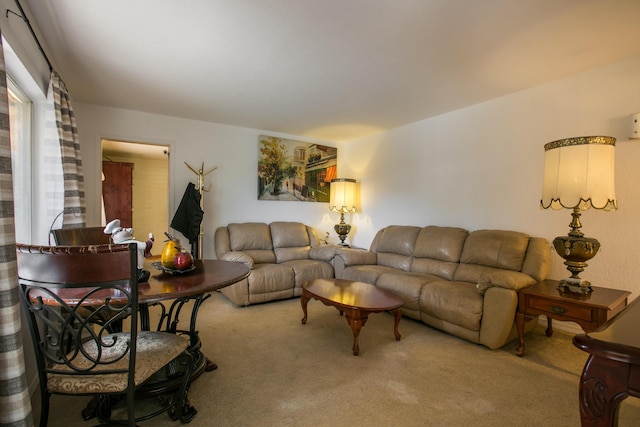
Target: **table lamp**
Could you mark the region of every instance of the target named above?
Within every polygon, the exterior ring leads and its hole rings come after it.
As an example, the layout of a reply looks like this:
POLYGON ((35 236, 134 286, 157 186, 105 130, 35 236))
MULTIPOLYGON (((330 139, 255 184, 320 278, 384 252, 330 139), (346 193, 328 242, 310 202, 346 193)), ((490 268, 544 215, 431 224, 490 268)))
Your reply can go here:
POLYGON ((553 244, 559 256, 565 259, 564 263, 571 274, 569 278, 560 281, 559 289, 586 295, 592 292, 591 283, 578 277, 587 265, 586 261, 594 257, 600 248, 600 243, 595 238, 585 237, 580 230, 582 226, 580 220, 581 212, 590 208, 606 210, 617 210, 614 185, 615 138, 606 136, 586 136, 563 139, 545 144, 543 192, 540 206, 544 209, 572 209, 572 222, 568 225, 571 229, 567 236, 555 237, 553 244))
POLYGON ((344 218, 344 213, 349 212, 351 213, 356 212, 356 180, 347 178, 336 178, 331 181, 330 186, 330 211, 338 212, 341 214, 340 219, 340 223, 335 225, 334 229, 339 236, 341 241, 340 245, 345 246, 349 246, 344 242, 351 229, 351 225, 345 223, 344 218))

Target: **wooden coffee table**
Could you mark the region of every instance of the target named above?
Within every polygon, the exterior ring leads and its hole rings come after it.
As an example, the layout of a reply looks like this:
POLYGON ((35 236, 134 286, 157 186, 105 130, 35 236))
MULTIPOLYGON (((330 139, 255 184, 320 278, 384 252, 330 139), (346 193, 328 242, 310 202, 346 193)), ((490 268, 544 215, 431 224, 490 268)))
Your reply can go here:
POLYGON ((394 325, 394 332, 396 340, 400 340, 401 336, 397 329, 402 315, 400 308, 403 302, 399 297, 388 291, 366 283, 340 279, 316 279, 305 283, 302 288, 301 304, 304 315, 301 321, 303 325, 307 322, 307 305, 309 300, 313 298, 329 306, 333 306, 342 314, 344 313, 347 321, 352 330, 354 338, 353 353, 356 357, 359 353, 358 337, 361 329, 366 323, 369 314, 387 311, 393 312, 395 318, 394 325))

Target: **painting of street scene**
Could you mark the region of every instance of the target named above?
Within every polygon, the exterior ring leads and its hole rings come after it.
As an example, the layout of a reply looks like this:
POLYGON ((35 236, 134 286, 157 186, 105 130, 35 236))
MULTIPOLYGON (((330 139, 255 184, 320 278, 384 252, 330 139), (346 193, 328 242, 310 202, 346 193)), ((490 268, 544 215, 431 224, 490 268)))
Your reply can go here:
POLYGON ((330 182, 337 177, 337 148, 311 143, 261 135, 259 139, 258 186, 258 200, 324 202, 330 202, 330 182))

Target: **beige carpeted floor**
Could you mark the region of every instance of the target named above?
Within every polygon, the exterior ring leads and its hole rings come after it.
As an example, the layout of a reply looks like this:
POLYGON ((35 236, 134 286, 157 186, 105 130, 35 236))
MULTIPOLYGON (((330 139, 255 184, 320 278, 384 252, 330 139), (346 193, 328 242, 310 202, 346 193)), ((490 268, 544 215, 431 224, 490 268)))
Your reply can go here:
MULTIPOLYGON (((515 341, 496 351, 464 341, 406 318, 400 322, 401 341, 395 341, 393 334, 393 317, 387 313, 371 315, 360 336, 360 356, 352 356, 352 334, 344 318, 334 309, 314 300, 309 303, 309 318, 306 325, 301 324, 302 313, 298 299, 237 308, 219 294, 214 294, 201 308, 198 323, 204 353, 220 366, 216 371, 205 373, 191 385, 190 401, 199 410, 191 426, 546 426, 579 426, 578 391, 579 375, 588 355, 573 347, 570 334, 557 330, 552 338, 547 338, 541 326, 527 335, 526 352, 523 358, 515 356, 515 341)), ((83 423, 79 412, 89 399, 54 395, 49 426, 95 426, 95 420, 83 423)), ((628 398, 621 405, 620 426, 640 425, 640 399, 628 398)), ((139 425, 178 426, 164 414, 139 425)))

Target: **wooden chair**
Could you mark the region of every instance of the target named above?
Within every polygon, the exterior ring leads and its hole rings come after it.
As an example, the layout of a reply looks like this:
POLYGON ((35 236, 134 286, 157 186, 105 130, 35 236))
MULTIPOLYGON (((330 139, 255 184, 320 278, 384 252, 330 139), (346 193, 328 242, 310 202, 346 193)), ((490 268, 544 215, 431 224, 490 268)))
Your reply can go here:
POLYGON ((47 426, 51 394, 96 395, 96 416, 101 423, 118 422, 122 425, 135 426, 136 421, 145 420, 168 410, 173 419, 179 419, 184 423, 191 421, 196 411, 188 404, 187 391, 194 362, 193 356, 186 350, 190 342, 182 336, 166 332, 138 331, 138 291, 136 253, 136 244, 117 245, 61 246, 46 246, 16 245, 18 273, 22 302, 26 310, 30 330, 34 345, 39 376, 41 401, 40 427, 47 426), (180 386, 175 395, 163 401, 165 405, 160 409, 136 418, 134 408, 134 397, 137 390, 156 373, 163 371, 173 379, 174 374, 180 386), (111 420, 111 403, 114 396, 126 402, 126 421, 111 420), (130 331, 112 333, 112 325, 127 318, 130 322, 130 331))
POLYGON ((88 227, 84 228, 64 228, 51 230, 56 245, 75 246, 75 245, 106 244, 111 243, 110 239, 110 235, 104 233, 104 227, 88 227))

